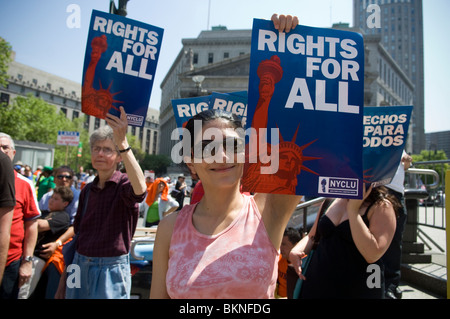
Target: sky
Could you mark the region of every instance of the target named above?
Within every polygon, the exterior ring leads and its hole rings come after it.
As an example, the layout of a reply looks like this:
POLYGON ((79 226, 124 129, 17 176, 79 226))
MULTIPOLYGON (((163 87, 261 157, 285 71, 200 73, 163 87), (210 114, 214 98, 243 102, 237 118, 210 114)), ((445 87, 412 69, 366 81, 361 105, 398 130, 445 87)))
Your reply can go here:
MULTIPOLYGON (((274 1, 258 0, 129 0, 127 7, 127 18, 141 21, 164 29, 164 35, 149 107, 159 110, 161 95, 160 85, 182 47, 182 38, 196 38, 202 31, 218 25, 225 26, 229 29, 251 29, 253 18, 269 19, 273 13, 298 15, 301 24, 316 27, 328 27, 337 22, 346 22, 353 26, 352 0, 278 0, 274 1)), ((109 12, 109 0, 0 0, 0 36, 10 43, 16 54, 15 60, 20 63, 81 83, 86 42, 92 9, 109 12), (74 26, 67 23, 72 13, 71 5, 76 5, 80 10, 80 24, 74 26)), ((424 24, 425 90, 425 133, 450 130, 450 104, 447 97, 448 91, 447 79, 450 74, 450 63, 447 55, 450 50, 450 41, 448 41, 448 16, 450 12, 450 0, 423 0, 424 24)))

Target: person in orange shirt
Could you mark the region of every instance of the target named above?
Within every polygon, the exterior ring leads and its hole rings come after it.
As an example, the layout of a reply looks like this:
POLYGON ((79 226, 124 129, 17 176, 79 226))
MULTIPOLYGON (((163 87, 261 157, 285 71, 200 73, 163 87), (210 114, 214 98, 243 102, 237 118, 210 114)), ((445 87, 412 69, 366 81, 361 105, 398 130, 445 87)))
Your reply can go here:
POLYGON ((276 298, 288 298, 287 285, 287 272, 289 264, 288 256, 291 250, 301 239, 301 235, 298 230, 292 227, 287 227, 283 235, 282 241, 280 247, 280 258, 278 264, 278 278, 277 283, 276 298))

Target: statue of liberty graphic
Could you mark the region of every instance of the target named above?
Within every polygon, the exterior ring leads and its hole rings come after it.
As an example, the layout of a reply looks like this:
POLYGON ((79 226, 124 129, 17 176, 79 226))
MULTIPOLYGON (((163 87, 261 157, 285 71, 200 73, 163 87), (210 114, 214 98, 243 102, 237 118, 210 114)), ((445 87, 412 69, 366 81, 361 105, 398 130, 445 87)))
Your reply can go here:
MULTIPOLYGON (((305 149, 318 140, 314 140, 302 146, 297 145, 296 142, 299 126, 291 140, 284 140, 280 131, 280 141, 278 145, 278 154, 279 163, 278 170, 272 174, 261 174, 261 168, 269 165, 267 158, 273 158, 276 154, 271 154, 273 147, 262 138, 262 143, 259 137, 249 140, 254 144, 250 146, 247 143, 246 162, 242 181, 244 190, 252 192, 288 194, 296 194, 297 179, 298 175, 303 171, 318 175, 318 174, 304 165, 306 161, 321 159, 318 157, 313 157, 304 155, 305 149), (249 149, 257 152, 258 157, 248 152, 249 149), (248 160, 251 158, 256 159, 256 163, 248 160), (267 148, 267 155, 264 154, 267 148)), ((260 79, 259 90, 259 98, 251 125, 258 135, 261 128, 267 128, 268 118, 268 110, 275 88, 275 84, 280 81, 283 75, 283 70, 280 64, 280 60, 278 56, 274 55, 270 59, 261 61, 257 70, 257 74, 260 79)))

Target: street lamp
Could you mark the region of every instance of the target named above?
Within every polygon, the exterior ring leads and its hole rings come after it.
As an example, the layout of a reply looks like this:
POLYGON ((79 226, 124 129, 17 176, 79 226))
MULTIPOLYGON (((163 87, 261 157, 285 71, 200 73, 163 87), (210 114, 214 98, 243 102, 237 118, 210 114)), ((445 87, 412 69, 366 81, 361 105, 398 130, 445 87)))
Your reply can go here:
POLYGON ((117 9, 114 2, 114 0, 110 0, 110 8, 109 13, 114 14, 115 14, 126 17, 127 13, 126 8, 128 0, 119 0, 119 5, 117 9))
POLYGON ((202 89, 202 82, 204 81, 205 77, 206 76, 200 75, 196 75, 192 77, 193 82, 197 83, 196 84, 197 91, 197 95, 200 95, 200 93, 206 93, 207 91, 206 89, 202 89))

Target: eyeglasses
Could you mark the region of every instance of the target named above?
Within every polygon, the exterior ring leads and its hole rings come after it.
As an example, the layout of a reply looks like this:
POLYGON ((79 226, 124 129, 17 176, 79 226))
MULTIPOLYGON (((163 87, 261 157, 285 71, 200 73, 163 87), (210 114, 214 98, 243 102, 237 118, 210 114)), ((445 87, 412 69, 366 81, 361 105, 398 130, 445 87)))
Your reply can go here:
POLYGON ((92 153, 97 155, 98 154, 102 151, 104 155, 109 156, 113 154, 114 152, 118 152, 114 149, 114 150, 108 147, 102 147, 96 146, 92 148, 92 153))
POLYGON ((223 147, 223 149, 228 155, 227 151, 231 146, 231 150, 234 154, 243 153, 245 149, 245 142, 243 138, 237 137, 229 137, 225 139, 219 139, 218 141, 212 140, 203 140, 197 144, 193 148, 193 156, 196 158, 206 158, 211 157, 216 155, 216 152, 220 151, 221 147, 223 147))
POLYGON ((72 176, 68 175, 57 175, 57 178, 61 180, 64 179, 66 179, 71 180, 72 178, 72 176))
POLYGON ((1 149, 4 151, 8 151, 12 149, 9 145, 0 145, 1 149))

